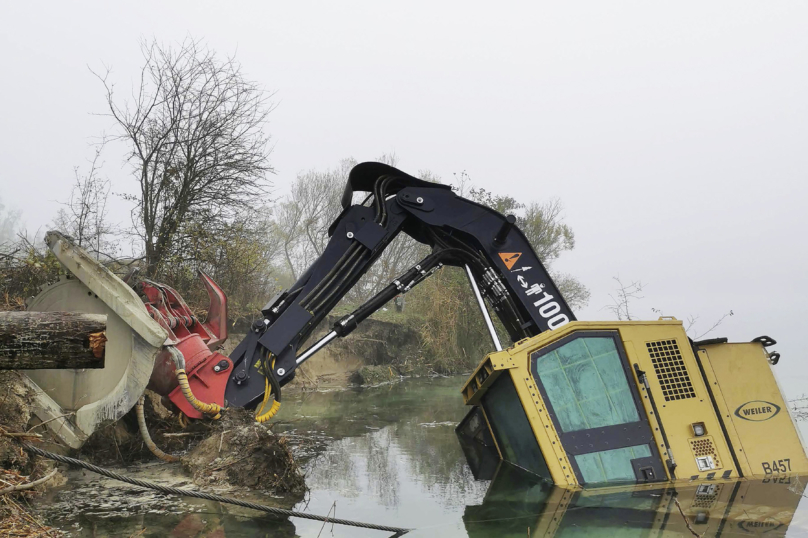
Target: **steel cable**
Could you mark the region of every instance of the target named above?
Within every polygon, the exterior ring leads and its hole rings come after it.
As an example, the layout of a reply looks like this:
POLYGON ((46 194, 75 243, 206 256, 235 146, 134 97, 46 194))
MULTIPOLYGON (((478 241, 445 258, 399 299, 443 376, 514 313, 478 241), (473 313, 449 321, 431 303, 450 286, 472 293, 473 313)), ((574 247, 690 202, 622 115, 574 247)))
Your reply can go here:
POLYGON ((389 532, 393 532, 397 536, 401 536, 413 529, 408 529, 334 518, 313 514, 309 514, 285 509, 272 507, 218 495, 166 486, 125 476, 101 467, 76 459, 48 452, 28 444, 23 444, 24 448, 30 452, 52 460, 82 468, 109 478, 141 487, 155 490, 166 494, 191 497, 250 508, 256 510, 281 516, 294 517, 336 524, 389 532))

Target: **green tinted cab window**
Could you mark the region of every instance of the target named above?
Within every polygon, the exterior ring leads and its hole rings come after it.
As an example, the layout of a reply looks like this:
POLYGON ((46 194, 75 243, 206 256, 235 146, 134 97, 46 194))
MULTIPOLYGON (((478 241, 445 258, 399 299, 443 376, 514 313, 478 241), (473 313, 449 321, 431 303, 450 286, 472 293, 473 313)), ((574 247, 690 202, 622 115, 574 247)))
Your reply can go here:
POLYGON ((482 404, 504 460, 543 477, 549 477, 550 474, 509 373, 505 372, 495 381, 483 397, 482 404))
POLYGON ((537 358, 536 369, 555 413, 562 432, 570 432, 639 421, 639 416, 626 377, 614 339, 607 337, 579 337, 537 358))

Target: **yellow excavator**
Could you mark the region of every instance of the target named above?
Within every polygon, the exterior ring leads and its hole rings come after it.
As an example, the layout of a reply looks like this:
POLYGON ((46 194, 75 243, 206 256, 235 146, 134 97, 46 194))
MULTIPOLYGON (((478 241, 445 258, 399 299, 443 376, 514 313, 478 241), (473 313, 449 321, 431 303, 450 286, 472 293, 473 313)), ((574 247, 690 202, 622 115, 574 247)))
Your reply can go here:
POLYGON ((214 418, 229 406, 255 408, 258 422, 270 419, 281 406, 282 387, 295 376, 295 369, 335 339, 345 337, 370 315, 398 295, 406 293, 444 265, 461 267, 467 274, 496 351, 484 357, 462 388, 462 398, 472 408, 456 430, 472 470, 477 478, 492 478, 502 461, 559 487, 596 489, 628 484, 649 488, 679 481, 713 483, 741 479, 770 479, 808 473, 808 458, 773 371, 780 358, 767 335, 742 344, 721 339, 692 341, 676 318, 620 322, 578 321, 513 218, 459 196, 447 186, 427 182, 381 163, 363 163, 352 169, 342 200, 344 210, 330 227, 330 243, 298 281, 270 301, 244 339, 228 357, 216 351, 227 335, 226 296, 210 278, 200 275, 212 300, 207 321, 198 320, 176 291, 167 286, 136 277, 124 282, 57 233, 48 234, 48 243, 70 277, 44 290, 29 306, 35 310, 71 310, 108 314, 107 365, 103 370, 30 372, 30 383, 38 390, 38 417, 70 446, 78 446, 105 420, 116 420, 131 409, 147 386, 165 394, 188 419, 214 418), (327 335, 311 344, 310 334, 401 231, 432 248, 431 253, 350 314, 338 320, 327 335), (503 345, 490 313, 494 314, 511 342, 503 345), (367 192, 364 202, 352 203, 357 192, 367 192))

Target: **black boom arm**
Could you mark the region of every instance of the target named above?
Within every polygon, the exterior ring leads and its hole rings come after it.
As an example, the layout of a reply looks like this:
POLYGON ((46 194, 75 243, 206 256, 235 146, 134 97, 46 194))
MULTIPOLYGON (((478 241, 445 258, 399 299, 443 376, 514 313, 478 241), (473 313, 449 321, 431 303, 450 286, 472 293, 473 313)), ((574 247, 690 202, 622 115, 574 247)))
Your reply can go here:
POLYGON ((277 389, 293 378, 296 367, 335 337, 347 335, 360 322, 398 294, 409 290, 442 265, 464 267, 503 324, 513 342, 563 325, 576 318, 511 215, 507 217, 487 207, 457 196, 448 186, 426 182, 381 163, 361 163, 351 171, 342 201, 344 210, 329 229, 331 238, 324 252, 290 289, 273 298, 262 311, 264 317, 253 325, 252 330, 231 354, 234 368, 224 396, 230 405, 249 406, 259 402, 265 390, 264 370, 271 370, 269 381, 277 389), (432 253, 351 314, 339 320, 329 335, 306 350, 301 349, 316 326, 365 273, 390 242, 402 231, 415 239, 432 247, 432 253), (364 204, 352 205, 353 192, 371 192, 364 204))

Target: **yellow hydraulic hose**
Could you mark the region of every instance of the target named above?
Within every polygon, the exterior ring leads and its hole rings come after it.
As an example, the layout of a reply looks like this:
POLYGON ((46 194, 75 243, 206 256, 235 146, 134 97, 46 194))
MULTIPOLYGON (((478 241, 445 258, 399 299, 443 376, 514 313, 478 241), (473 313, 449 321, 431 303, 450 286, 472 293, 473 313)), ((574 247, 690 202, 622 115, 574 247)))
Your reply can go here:
POLYGON ((153 441, 150 436, 145 422, 144 405, 145 395, 142 395, 139 399, 136 405, 136 409, 137 419, 141 436, 144 442, 151 452, 162 461, 169 462, 175 462, 180 461, 178 457, 163 452, 153 441))
MULTIPOLYGON (((269 400, 270 395, 272 395, 272 390, 269 379, 269 375, 272 375, 271 372, 265 371, 263 373, 265 377, 265 390, 261 406, 256 411, 255 420, 259 423, 263 423, 273 418, 280 408, 281 404, 279 399, 279 395, 275 395, 275 399, 267 412, 262 414, 269 400)), ((275 363, 275 358, 270 353, 271 361, 271 368, 274 369, 275 363)))
POLYGON ((273 402, 269 410, 265 413, 261 414, 268 403, 269 397, 272 391, 268 379, 266 381, 264 398, 260 407, 256 413, 255 420, 259 423, 263 423, 273 418, 280 408, 281 404, 277 399, 273 402))
POLYGON ((175 371, 181 390, 187 401, 197 410, 215 420, 221 418, 221 413, 222 409, 218 404, 212 403, 206 403, 199 400, 195 397, 190 387, 187 376, 184 368, 178 368, 175 371))
POLYGON ((173 346, 166 346, 169 352, 176 368, 175 373, 178 379, 178 383, 185 398, 194 408, 202 413, 210 416, 214 419, 219 419, 223 410, 218 404, 202 402, 195 397, 190 387, 185 369, 185 362, 183 354, 173 346))

